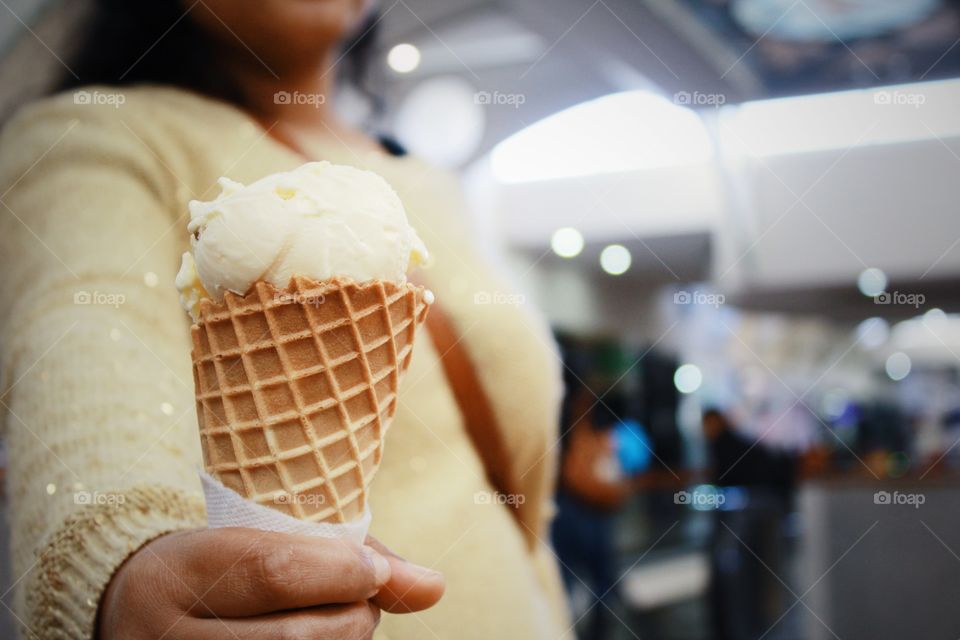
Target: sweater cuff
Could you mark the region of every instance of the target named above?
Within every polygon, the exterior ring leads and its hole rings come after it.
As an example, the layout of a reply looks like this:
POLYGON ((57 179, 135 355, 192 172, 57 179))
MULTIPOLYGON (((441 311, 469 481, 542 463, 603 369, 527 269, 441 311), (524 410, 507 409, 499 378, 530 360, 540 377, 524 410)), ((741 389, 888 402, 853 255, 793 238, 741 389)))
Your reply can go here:
POLYGON ((70 515, 42 548, 36 565, 18 596, 22 618, 21 636, 27 638, 41 637, 62 640, 90 640, 95 637, 95 624, 100 599, 114 573, 127 558, 148 542, 166 533, 206 525, 206 516, 202 495, 156 485, 134 487, 126 491, 113 494, 110 504, 89 505, 70 515))

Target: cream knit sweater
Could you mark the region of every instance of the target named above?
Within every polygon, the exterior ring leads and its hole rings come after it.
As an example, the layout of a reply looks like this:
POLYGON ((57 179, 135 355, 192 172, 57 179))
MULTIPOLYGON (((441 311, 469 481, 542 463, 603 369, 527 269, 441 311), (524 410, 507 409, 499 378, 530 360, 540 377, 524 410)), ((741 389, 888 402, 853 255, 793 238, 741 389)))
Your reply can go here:
MULTIPOLYGON (((219 175, 246 182, 303 162, 239 110, 183 91, 153 86, 123 91, 123 104, 101 98, 112 91, 100 86, 95 104, 78 104, 72 95, 56 96, 25 109, 6 126, 0 139, 0 343, 3 349, 1 406, 9 455, 8 491, 12 512, 12 551, 17 589, 15 607, 24 637, 90 639, 101 593, 119 564, 147 541, 167 531, 204 525, 205 515, 196 470, 200 460, 189 352, 188 319, 179 306, 173 281, 180 254, 186 249, 187 200, 214 196, 219 175)), ((568 626, 553 556, 543 542, 553 478, 556 412, 560 389, 557 360, 546 327, 523 306, 476 303, 506 290, 472 248, 455 180, 415 160, 356 154, 345 148, 315 145, 315 157, 375 170, 396 187, 417 229, 436 259, 424 276, 461 331, 504 428, 517 477, 523 478, 529 530, 517 527, 504 507, 475 498, 489 488, 430 340, 421 337, 401 393, 401 404, 373 490, 374 534, 400 554, 445 572, 449 589, 438 606, 417 615, 384 617, 377 638, 559 638, 568 626)))

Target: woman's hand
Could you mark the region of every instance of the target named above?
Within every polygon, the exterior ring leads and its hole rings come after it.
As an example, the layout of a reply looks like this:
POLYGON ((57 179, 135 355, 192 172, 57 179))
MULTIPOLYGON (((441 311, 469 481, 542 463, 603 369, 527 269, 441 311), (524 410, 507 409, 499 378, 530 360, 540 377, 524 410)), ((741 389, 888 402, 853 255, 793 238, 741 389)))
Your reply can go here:
POLYGON ((127 560, 115 574, 101 602, 98 626, 99 640, 134 640, 163 638, 167 640, 283 640, 362 639, 372 637, 382 609, 395 613, 418 611, 437 603, 445 587, 441 574, 406 562, 371 538, 365 547, 343 541, 238 528, 196 530, 167 534, 147 544, 127 560))

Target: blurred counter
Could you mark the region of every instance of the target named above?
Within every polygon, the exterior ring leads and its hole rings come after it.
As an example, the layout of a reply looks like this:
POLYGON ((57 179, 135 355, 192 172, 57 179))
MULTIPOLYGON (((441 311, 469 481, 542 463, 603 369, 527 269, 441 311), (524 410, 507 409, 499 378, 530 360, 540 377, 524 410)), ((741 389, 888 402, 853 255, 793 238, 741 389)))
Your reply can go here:
POLYGON ((798 588, 807 639, 815 640, 838 637, 887 639, 916 638, 955 638, 960 627, 960 607, 955 606, 960 585, 960 479, 954 474, 941 473, 880 482, 869 476, 842 474, 825 476, 804 483, 797 498, 802 530, 797 570, 798 588))

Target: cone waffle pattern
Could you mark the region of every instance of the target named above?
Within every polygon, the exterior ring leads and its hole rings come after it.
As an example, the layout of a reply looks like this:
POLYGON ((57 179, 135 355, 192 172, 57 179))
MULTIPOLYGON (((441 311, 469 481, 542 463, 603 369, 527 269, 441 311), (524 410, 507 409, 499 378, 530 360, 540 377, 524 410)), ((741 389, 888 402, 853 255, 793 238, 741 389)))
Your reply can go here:
POLYGON ((361 284, 340 280, 317 281, 295 276, 285 290, 260 281, 245 297, 228 292, 223 303, 202 301, 198 321, 192 327, 193 365, 202 448, 206 470, 226 486, 249 499, 306 521, 345 522, 361 516, 366 507, 368 486, 381 461, 384 435, 397 408, 397 388, 410 360, 416 330, 428 312, 422 287, 377 281, 361 284))

